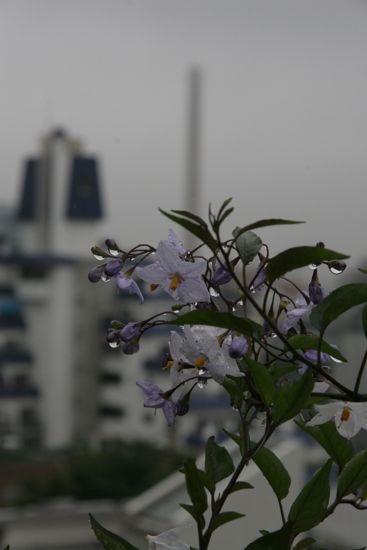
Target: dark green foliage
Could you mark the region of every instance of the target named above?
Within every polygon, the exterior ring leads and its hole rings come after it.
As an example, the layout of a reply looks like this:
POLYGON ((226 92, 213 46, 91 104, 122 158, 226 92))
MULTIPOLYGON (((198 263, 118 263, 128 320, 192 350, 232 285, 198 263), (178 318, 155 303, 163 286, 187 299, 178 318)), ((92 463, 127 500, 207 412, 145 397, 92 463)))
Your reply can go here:
POLYGON ((345 466, 339 477, 338 486, 338 494, 340 498, 354 492, 367 482, 367 451, 361 451, 354 456, 345 466))
POLYGON ((292 539, 292 532, 291 525, 285 524, 282 528, 272 533, 268 533, 257 539, 245 548, 244 550, 289 550, 292 539))
POLYGON ((347 462, 352 458, 354 453, 352 445, 350 441, 340 435, 336 428, 334 420, 317 426, 307 426, 301 422, 297 422, 298 426, 316 440, 339 467, 341 471, 347 462))
POLYGON ((291 479, 288 472, 278 457, 269 449, 265 447, 261 447, 252 458, 262 473, 269 483, 277 497, 280 500, 284 499, 288 494, 291 482, 291 479))
POLYGON ((343 362, 347 362, 347 360, 337 349, 333 347, 324 340, 321 340, 321 346, 320 343, 320 339, 318 336, 310 334, 298 334, 288 339, 289 344, 296 349, 309 350, 318 350, 320 344, 320 351, 328 354, 338 360, 343 362))
POLYGON ((357 283, 352 283, 338 288, 332 292, 317 305, 312 311, 310 319, 313 326, 323 332, 331 322, 332 322, 345 312, 354 307, 363 303, 367 302, 367 284, 357 283))
POLYGON ((211 493, 214 493, 215 487, 218 482, 232 474, 234 470, 234 465, 231 456, 225 448, 216 444, 214 436, 213 436, 208 439, 205 454, 205 462, 206 484, 211 493))
POLYGON ((330 250, 316 246, 312 247, 308 246, 301 246, 287 249, 271 259, 266 266, 266 270, 267 278, 270 283, 274 282, 278 278, 293 270, 312 264, 316 264, 323 261, 342 259, 349 258, 346 255, 330 250))
POLYGON ((170 322, 170 324, 181 325, 202 325, 220 327, 234 330, 247 336, 254 336, 261 337, 263 330, 261 325, 249 319, 245 319, 228 313, 209 310, 197 310, 182 315, 170 322))
POLYGON ((303 488, 292 505, 288 517, 288 521, 292 526, 292 531, 297 534, 306 531, 319 524, 323 519, 329 502, 330 490, 329 478, 332 465, 332 461, 328 460, 323 467, 319 469, 303 488))
POLYGON ((102 546, 106 550, 139 550, 138 548, 132 545, 127 541, 119 536, 113 533, 105 528, 89 513, 90 524, 98 540, 102 546))
POLYGON ((117 499, 131 497, 150 487, 167 475, 177 469, 182 462, 182 456, 170 450, 162 450, 148 443, 136 442, 137 443, 121 444, 114 448, 96 451, 87 449, 60 454, 52 453, 42 457, 35 455, 32 461, 34 468, 30 469, 28 476, 24 474, 18 483, 19 503, 37 502, 54 497, 71 496, 77 499, 86 500, 102 498, 117 499))
POLYGON ((295 417, 307 404, 311 394, 314 384, 311 369, 308 369, 304 375, 298 380, 284 384, 284 385, 277 389, 274 398, 273 419, 276 424, 280 424, 295 417))

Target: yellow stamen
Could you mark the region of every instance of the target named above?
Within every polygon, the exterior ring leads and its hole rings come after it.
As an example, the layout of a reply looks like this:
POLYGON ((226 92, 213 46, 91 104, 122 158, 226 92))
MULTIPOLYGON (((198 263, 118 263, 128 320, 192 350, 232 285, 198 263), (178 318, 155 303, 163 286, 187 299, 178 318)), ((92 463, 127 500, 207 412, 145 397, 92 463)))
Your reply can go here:
POLYGON ((341 421, 344 422, 348 421, 350 417, 350 410, 349 408, 345 406, 342 411, 341 417, 341 421))
POLYGON ((204 355, 200 355, 194 360, 194 364, 198 369, 200 368, 204 365, 206 361, 206 357, 204 355))
POLYGON ((172 360, 168 360, 166 363, 166 368, 170 369, 174 365, 174 361, 172 360))
POLYGON ((170 278, 171 279, 169 288, 174 291, 176 290, 179 285, 182 281, 182 280, 179 274, 178 273, 174 273, 170 278))
POLYGON ((157 284, 150 284, 150 291, 152 292, 157 289, 159 285, 157 284))

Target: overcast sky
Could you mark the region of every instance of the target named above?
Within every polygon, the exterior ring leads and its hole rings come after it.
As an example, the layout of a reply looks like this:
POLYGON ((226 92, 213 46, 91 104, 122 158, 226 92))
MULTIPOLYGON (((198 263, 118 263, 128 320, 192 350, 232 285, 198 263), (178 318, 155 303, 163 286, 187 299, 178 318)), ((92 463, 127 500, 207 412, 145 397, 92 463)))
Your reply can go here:
POLYGON ((266 217, 285 217, 308 220, 307 227, 274 230, 271 239, 282 238, 282 244, 313 244, 322 238, 332 248, 364 256, 366 251, 367 109, 367 1, 359 0, 0 0, 0 177, 0 201, 13 202, 17 195, 23 156, 37 152, 39 138, 54 125, 63 126, 73 135, 81 138, 87 151, 99 155, 105 189, 104 195, 112 233, 131 240, 156 240, 165 236, 167 224, 161 220, 156 208, 179 208, 184 206, 187 100, 187 74, 192 65, 203 69, 203 109, 201 210, 209 200, 215 204, 232 195, 238 208, 234 220, 238 225, 266 217))

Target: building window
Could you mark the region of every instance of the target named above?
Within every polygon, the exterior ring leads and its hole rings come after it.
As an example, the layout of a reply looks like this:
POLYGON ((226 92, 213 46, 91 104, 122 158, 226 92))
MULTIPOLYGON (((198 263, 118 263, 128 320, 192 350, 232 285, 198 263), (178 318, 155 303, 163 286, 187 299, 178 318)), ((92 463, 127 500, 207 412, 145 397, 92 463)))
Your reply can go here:
POLYGON ((122 381, 122 377, 119 373, 109 372, 102 372, 100 375, 100 380, 101 384, 117 384, 121 382, 122 381))
POLYGON ((123 408, 119 406, 111 405, 103 405, 99 407, 99 416, 103 417, 116 418, 120 418, 125 415, 125 412, 123 408))

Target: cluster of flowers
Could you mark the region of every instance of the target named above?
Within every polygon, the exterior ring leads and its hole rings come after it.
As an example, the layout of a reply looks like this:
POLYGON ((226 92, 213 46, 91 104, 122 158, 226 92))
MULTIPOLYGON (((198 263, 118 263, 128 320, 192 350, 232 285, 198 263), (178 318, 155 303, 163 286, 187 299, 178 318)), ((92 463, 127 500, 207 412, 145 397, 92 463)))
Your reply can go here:
MULTIPOLYGON (((160 241, 157 248, 145 244, 139 245, 128 251, 121 250, 114 240, 107 239, 106 250, 96 247, 91 248, 95 258, 103 262, 89 272, 89 279, 92 283, 114 279, 118 288, 136 295, 141 303, 145 300, 137 280, 147 284, 151 293, 159 289, 173 297, 174 305, 169 312, 160 313, 143 321, 123 323, 113 320, 106 338, 110 346, 131 354, 139 351, 139 342, 144 332, 155 326, 175 321, 182 312, 195 310, 228 311, 234 314, 244 308, 245 297, 242 293, 233 300, 233 288, 229 298, 222 288, 232 281, 236 286, 236 265, 243 258, 237 253, 233 240, 224 244, 228 254, 235 253, 230 262, 225 262, 219 252, 207 259, 198 254, 202 245, 191 251, 186 249, 171 230, 167 240, 160 241)), ((210 380, 222 385, 226 376, 238 378, 247 376, 242 360, 245 356, 253 354, 255 342, 252 338, 234 330, 210 326, 185 324, 181 332, 171 331, 169 343, 169 358, 166 364, 170 379, 170 389, 164 390, 149 381, 136 381, 145 395, 144 406, 162 410, 169 426, 173 424, 176 417, 188 413, 190 397, 196 387, 200 388, 210 380)), ((284 352, 268 341, 279 333, 287 335, 297 334, 297 330, 304 331, 305 323, 313 308, 326 297, 318 278, 318 264, 311 265, 313 272, 307 293, 297 287, 298 295, 295 300, 274 288, 266 282, 265 269, 267 258, 261 251, 267 247, 260 242, 253 259, 257 256, 260 262, 248 287, 254 295, 265 288, 273 292, 273 298, 264 321, 262 337, 256 343, 258 350, 273 359, 284 356, 284 352), (278 311, 274 313, 274 302, 278 298, 278 311)), ((317 413, 307 424, 312 426, 334 419, 337 429, 344 437, 351 438, 362 428, 367 429, 367 403, 333 402, 315 406, 317 413)), ((318 374, 314 376, 314 392, 325 392, 329 387, 329 383, 322 373, 327 373, 333 357, 318 350, 308 350, 303 353, 304 361, 298 361, 298 369, 295 375, 300 376, 313 364, 319 365, 318 374)), ((329 262, 329 269, 334 273, 341 273, 346 266, 343 262, 329 262)))

